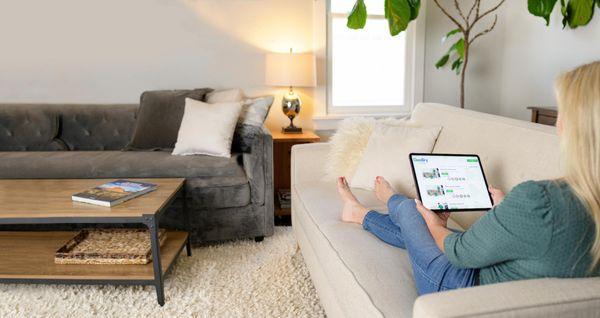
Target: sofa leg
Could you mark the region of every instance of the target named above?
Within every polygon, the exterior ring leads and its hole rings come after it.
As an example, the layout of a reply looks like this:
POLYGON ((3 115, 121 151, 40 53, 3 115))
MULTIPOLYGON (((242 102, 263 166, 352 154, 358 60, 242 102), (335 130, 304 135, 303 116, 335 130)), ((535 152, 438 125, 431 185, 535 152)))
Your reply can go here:
POLYGON ((254 238, 255 242, 262 242, 264 240, 264 236, 257 236, 254 238))

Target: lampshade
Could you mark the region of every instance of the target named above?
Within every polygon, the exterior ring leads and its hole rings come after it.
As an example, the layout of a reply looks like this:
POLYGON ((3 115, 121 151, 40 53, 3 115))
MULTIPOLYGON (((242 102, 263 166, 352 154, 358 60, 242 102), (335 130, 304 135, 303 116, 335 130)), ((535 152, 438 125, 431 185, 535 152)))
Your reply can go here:
POLYGON ((305 53, 269 53, 266 57, 266 73, 265 84, 271 86, 313 87, 316 85, 315 70, 315 58, 313 54, 305 53))

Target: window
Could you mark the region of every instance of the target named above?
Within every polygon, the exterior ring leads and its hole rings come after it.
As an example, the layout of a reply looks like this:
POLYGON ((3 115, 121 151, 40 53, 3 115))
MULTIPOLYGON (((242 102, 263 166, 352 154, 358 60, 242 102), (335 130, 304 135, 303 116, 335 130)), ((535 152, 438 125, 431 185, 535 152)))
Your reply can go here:
MULTIPOLYGON (((365 0, 368 11, 367 26, 362 30, 350 30, 346 25, 348 13, 353 7, 355 0, 329 0, 328 23, 328 113, 395 113, 406 112, 413 106, 415 94, 414 79, 415 70, 414 51, 416 47, 414 43, 416 28, 414 20, 407 31, 393 37, 389 33, 387 21, 384 16, 384 0, 365 0)), ((425 9, 421 8, 421 16, 425 9)), ((419 19, 424 19, 422 15, 419 19)))

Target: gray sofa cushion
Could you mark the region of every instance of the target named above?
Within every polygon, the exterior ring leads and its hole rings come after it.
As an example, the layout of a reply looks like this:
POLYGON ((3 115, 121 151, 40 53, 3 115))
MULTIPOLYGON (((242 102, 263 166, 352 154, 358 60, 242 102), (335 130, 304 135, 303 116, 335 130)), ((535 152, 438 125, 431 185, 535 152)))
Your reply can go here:
POLYGON ((64 144, 56 139, 59 129, 59 121, 58 116, 38 108, 27 107, 26 105, 12 105, 0 107, 0 151, 40 151, 65 150, 64 144))
POLYGON ((204 101, 206 94, 213 90, 205 88, 190 90, 176 90, 146 91, 141 96, 135 131, 131 142, 126 148, 130 150, 151 149, 170 149, 174 148, 184 111, 185 103, 185 98, 190 98, 195 100, 204 101))
POLYGON ((61 126, 59 138, 66 143, 70 150, 120 150, 124 148, 130 140, 133 133, 133 128, 135 124, 135 118, 137 109, 137 105, 67 105, 69 106, 52 107, 53 111, 60 115, 60 120, 61 126))
POLYGON ((241 154, 232 154, 232 158, 225 158, 206 156, 174 156, 167 152, 157 151, 137 151, 133 152, 113 151, 72 151, 50 152, 20 152, 0 152, 0 179, 20 179, 31 178, 35 179, 54 178, 61 179, 74 178, 103 178, 112 179, 121 178, 182 177, 186 178, 186 193, 196 207, 217 208, 222 208, 246 206, 250 203, 250 186, 245 172, 241 164, 241 154))
POLYGON ((239 164, 241 159, 239 154, 233 154, 231 158, 225 158, 197 155, 199 156, 174 156, 167 152, 157 151, 130 152, 116 151, 66 151, 62 152, 0 152, 0 179, 47 178, 65 179, 70 178, 110 178, 183 177, 191 178, 200 177, 230 177, 245 176, 244 168, 239 164))

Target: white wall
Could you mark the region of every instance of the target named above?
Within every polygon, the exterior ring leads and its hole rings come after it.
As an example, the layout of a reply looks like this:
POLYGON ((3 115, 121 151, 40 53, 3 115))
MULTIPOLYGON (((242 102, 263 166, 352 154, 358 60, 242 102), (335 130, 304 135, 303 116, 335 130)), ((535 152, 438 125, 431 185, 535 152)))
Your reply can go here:
MULTIPOLYGON (((467 84, 466 107, 472 109, 528 120, 531 114, 525 108, 534 105, 556 106, 553 90, 553 82, 558 74, 575 66, 600 59, 600 17, 597 10, 595 18, 588 26, 574 30, 568 29, 562 30, 561 17, 558 11, 553 14, 550 27, 546 27, 543 20, 528 14, 526 1, 507 1, 499 13, 499 20, 495 30, 477 40, 472 48, 467 84)), ((425 80, 424 101, 437 102, 458 105, 458 77, 448 69, 436 70, 434 64, 449 45, 441 45, 440 40, 445 33, 453 28, 452 24, 439 10, 432 1, 427 1, 427 24, 425 80)), ((496 1, 487 0, 488 4, 496 1)))
MULTIPOLYGON (((276 93, 280 95, 284 90, 264 87, 264 54, 270 51, 287 51, 291 46, 297 51, 311 51, 313 43, 313 0, 58 0, 46 1, 26 0, 0 0, 0 102, 57 102, 136 103, 142 91, 154 89, 190 88, 207 86, 217 88, 242 87, 250 94, 276 93)), ((312 126, 312 90, 303 90, 305 105, 298 123, 307 127, 312 126)), ((275 127, 287 124, 287 120, 280 110, 280 96, 277 97, 267 125, 275 127)))
MULTIPOLYGON (((323 41, 325 34, 324 0, 60 0, 46 1, 24 0, 0 0, 0 102, 137 102, 141 92, 150 89, 187 88, 209 86, 217 88, 243 87, 249 95, 273 93, 278 95, 266 125, 275 129, 288 123, 279 106, 280 95, 286 90, 264 87, 264 54, 270 51, 287 51, 291 45, 296 51, 317 51, 319 88, 301 90, 305 106, 297 123, 308 128, 312 127, 312 115, 325 115, 324 95, 325 67, 323 41)), ((524 119, 530 118, 525 106, 534 105, 555 105, 551 84, 558 73, 579 64, 600 58, 600 16, 586 27, 574 30, 562 30, 558 11, 553 15, 550 27, 546 27, 541 19, 531 16, 526 10, 526 1, 508 1, 501 10, 497 29, 476 41, 472 51, 467 86, 467 108, 524 119)), ((448 47, 439 41, 452 26, 431 0, 427 1, 424 101, 458 104, 458 77, 449 70, 435 70, 434 63, 448 47)))

